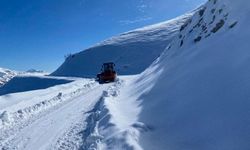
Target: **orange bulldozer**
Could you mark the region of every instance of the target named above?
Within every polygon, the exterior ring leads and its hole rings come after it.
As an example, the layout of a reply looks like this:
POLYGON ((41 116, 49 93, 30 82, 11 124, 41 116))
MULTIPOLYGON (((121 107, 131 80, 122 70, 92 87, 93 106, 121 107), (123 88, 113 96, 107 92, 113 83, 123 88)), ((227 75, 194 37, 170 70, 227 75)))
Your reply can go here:
POLYGON ((114 68, 115 68, 115 64, 113 62, 109 62, 107 63, 103 63, 101 71, 101 73, 97 74, 97 81, 99 81, 99 83, 105 83, 114 82, 116 80, 117 74, 114 68))

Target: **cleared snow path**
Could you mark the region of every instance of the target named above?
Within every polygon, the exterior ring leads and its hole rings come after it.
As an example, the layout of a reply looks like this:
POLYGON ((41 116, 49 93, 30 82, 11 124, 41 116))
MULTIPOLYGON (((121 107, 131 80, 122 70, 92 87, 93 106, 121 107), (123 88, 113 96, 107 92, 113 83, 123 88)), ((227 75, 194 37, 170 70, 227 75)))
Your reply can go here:
POLYGON ((114 84, 110 84, 105 90, 104 89, 101 96, 92 109, 88 111, 82 119, 77 123, 60 138, 57 142, 57 144, 51 149, 68 149, 95 150, 99 150, 110 149, 108 146, 106 139, 105 139, 107 135, 102 132, 104 128, 109 128, 111 124, 110 119, 111 115, 109 111, 109 109, 106 104, 106 101, 109 101, 120 95, 120 90, 123 86, 124 80, 118 79, 114 84), (88 116, 87 118, 85 117, 88 116))
POLYGON ((14 126, 13 129, 7 128, 9 136, 2 136, 6 134, 6 129, 1 129, 0 132, 1 137, 0 140, 0 146, 3 149, 37 149, 77 149, 81 147, 80 138, 78 142, 77 139, 71 139, 70 133, 65 133, 65 131, 70 131, 75 128, 77 129, 72 131, 81 131, 85 130, 84 122, 89 116, 89 111, 93 110, 94 106, 99 102, 103 95, 103 92, 109 87, 113 84, 103 84, 105 85, 100 85, 86 93, 67 101, 41 113, 21 124, 18 126, 14 126), (73 145, 70 141, 74 141, 73 145))

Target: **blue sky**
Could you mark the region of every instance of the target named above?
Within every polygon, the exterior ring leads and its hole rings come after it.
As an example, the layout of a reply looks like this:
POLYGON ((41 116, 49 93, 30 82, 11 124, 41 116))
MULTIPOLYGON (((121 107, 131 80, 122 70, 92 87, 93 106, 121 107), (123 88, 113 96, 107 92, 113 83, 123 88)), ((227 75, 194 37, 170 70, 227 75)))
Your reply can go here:
POLYGON ((143 26, 152 24, 171 19, 195 8, 206 0, 0 0, 0 67, 10 68, 16 70, 27 70, 33 68, 51 72, 57 68, 64 60, 64 55, 70 53, 78 52, 94 44, 114 35, 143 26))

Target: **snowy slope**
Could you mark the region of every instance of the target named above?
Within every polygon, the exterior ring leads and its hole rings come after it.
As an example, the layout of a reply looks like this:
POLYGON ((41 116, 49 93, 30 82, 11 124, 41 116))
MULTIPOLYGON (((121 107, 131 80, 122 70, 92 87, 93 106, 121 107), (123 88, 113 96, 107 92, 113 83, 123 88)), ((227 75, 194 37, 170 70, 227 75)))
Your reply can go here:
POLYGON ((136 74, 140 73, 146 69, 162 52, 169 43, 178 32, 182 24, 189 18, 192 13, 191 13, 175 19, 158 24, 146 27, 125 33, 102 42, 86 50, 76 54, 70 55, 66 60, 52 75, 60 76, 93 77, 98 73, 103 62, 108 62, 112 61, 116 63, 116 67, 120 75, 121 74, 136 74))
POLYGON ((147 70, 125 88, 121 93, 125 98, 115 100, 115 106, 119 107, 112 116, 112 123, 119 125, 116 121, 120 118, 124 118, 134 110, 132 119, 125 119, 119 122, 127 125, 127 128, 113 130, 113 137, 125 137, 121 143, 125 143, 135 149, 143 149, 147 150, 160 149, 183 150, 248 150, 250 147, 249 139, 250 141, 250 103, 249 99, 250 95, 250 72, 249 68, 250 60, 249 44, 250 34, 249 23, 250 25, 250 2, 243 0, 209 0, 199 12, 198 12, 181 28, 180 33, 173 42, 169 46, 158 60, 153 63, 147 70))
POLYGON ((9 69, 0 68, 0 87, 6 83, 15 76, 17 75, 17 72, 9 70, 9 69))

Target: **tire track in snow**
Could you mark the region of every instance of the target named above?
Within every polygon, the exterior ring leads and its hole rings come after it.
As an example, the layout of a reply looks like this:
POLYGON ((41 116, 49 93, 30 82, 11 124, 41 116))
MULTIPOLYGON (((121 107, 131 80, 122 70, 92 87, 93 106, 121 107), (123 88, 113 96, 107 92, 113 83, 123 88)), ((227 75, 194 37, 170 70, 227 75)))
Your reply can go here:
POLYGON ((136 102, 138 97, 134 95, 132 97, 127 95, 126 92, 131 92, 131 88, 127 89, 129 82, 127 83, 123 80, 118 80, 115 84, 107 89, 103 94, 101 98, 95 106, 89 113, 89 117, 87 119, 87 124, 85 129, 80 134, 83 141, 80 150, 118 150, 122 149, 127 150, 143 150, 139 143, 139 139, 140 133, 147 132, 153 129, 150 126, 138 121, 137 117, 140 110, 139 106, 141 102, 136 102))
POLYGON ((118 96, 120 92, 120 88, 123 86, 124 82, 123 80, 118 80, 115 85, 111 86, 108 90, 104 91, 102 96, 101 98, 95 106, 94 109, 87 113, 91 114, 88 116, 87 121, 87 127, 82 133, 83 145, 82 143, 81 149, 84 150, 89 150, 104 149, 108 149, 106 143, 104 140, 105 136, 101 135, 100 130, 102 130, 102 128, 106 128, 114 126, 110 121, 111 115, 108 108, 106 107, 105 102, 109 98, 114 98, 118 96))
POLYGON ((102 149, 107 146, 105 145, 103 141, 104 137, 99 133, 99 127, 102 126, 111 126, 113 125, 109 122, 111 115, 110 116, 109 111, 106 107, 104 103, 105 99, 109 97, 116 97, 119 95, 120 89, 122 86, 124 81, 122 80, 118 80, 115 84, 111 86, 106 90, 104 90, 101 97, 97 102, 91 111, 85 113, 88 117, 84 119, 83 119, 72 127, 69 131, 65 133, 63 137, 58 140, 56 146, 52 149, 57 149, 61 150, 66 149, 72 149, 77 150, 75 149, 86 150, 91 150, 102 149))

